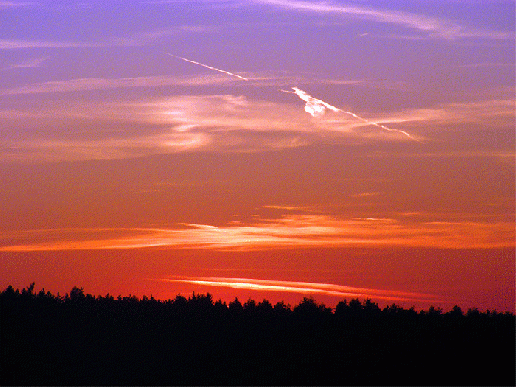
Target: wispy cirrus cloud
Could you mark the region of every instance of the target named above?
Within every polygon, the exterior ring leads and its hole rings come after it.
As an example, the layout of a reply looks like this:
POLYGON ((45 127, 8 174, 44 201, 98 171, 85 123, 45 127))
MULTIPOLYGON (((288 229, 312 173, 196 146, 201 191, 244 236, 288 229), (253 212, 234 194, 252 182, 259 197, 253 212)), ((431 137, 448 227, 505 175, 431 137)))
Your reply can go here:
MULTIPOLYGON (((429 143, 437 131, 447 130, 460 131, 462 125, 474 124, 509 130, 513 121, 514 100, 492 100, 447 104, 425 109, 415 109, 381 114, 361 113, 368 121, 356 119, 353 115, 330 111, 315 118, 303 111, 302 104, 295 100, 289 103, 259 100, 233 95, 211 95, 203 96, 181 95, 147 102, 136 101, 95 103, 80 101, 63 104, 60 100, 25 109, 21 107, 0 110, 1 127, 7 134, 12 132, 12 127, 27 128, 23 136, 6 135, 2 145, 1 160, 40 161, 130 158, 148 155, 200 150, 248 152, 283 149, 321 143, 342 144, 365 141, 411 141, 408 137, 396 131, 381 130, 377 125, 386 125, 415 133, 429 143), (48 127, 48 121, 55 128, 76 128, 66 131, 66 136, 56 133, 28 130, 33 127, 48 127), (113 122, 119 127, 116 137, 111 137, 113 122)), ((88 79, 59 82, 51 82, 0 92, 5 95, 32 93, 60 92, 171 84, 199 86, 205 84, 236 82, 243 83, 230 77, 211 75, 207 78, 182 79, 171 77, 150 77, 115 79, 88 79)), ((418 154, 423 157, 425 152, 418 148, 418 154)), ((465 155, 469 153, 468 149, 460 149, 465 155)), ((491 156, 496 157, 498 153, 492 151, 491 156)), ((429 147, 426 152, 436 153, 429 147)))
POLYGON ((186 96, 164 100, 158 104, 150 104, 149 108, 155 111, 154 117, 159 123, 174 122, 179 121, 192 127, 217 129, 214 133, 231 133, 236 134, 240 131, 244 132, 279 133, 297 133, 305 139, 321 138, 325 136, 356 138, 374 137, 385 140, 402 141, 411 139, 407 135, 396 130, 386 129, 379 124, 376 119, 365 119, 357 116, 353 113, 343 111, 306 94, 305 105, 304 109, 300 109, 297 103, 281 103, 258 100, 250 100, 243 96, 224 95, 204 96, 186 96), (328 106, 333 107, 327 114, 323 114, 328 106))
POLYGON ((21 252, 42 251, 130 249, 156 247, 246 251, 261 250, 317 247, 384 246, 424 247, 462 249, 514 247, 514 228, 512 223, 471 221, 417 221, 406 222, 391 218, 353 218, 349 219, 335 218, 323 215, 288 215, 278 219, 264 219, 256 223, 246 224, 233 223, 227 226, 216 226, 200 224, 182 224, 175 228, 164 229, 142 228, 117 230, 109 229, 105 231, 107 238, 102 236, 102 230, 94 230, 96 238, 87 238, 91 230, 68 230, 69 237, 62 239, 63 230, 51 230, 0 235, 1 251, 21 252), (110 237, 116 231, 120 235, 114 238, 110 237))
POLYGON ((151 155, 183 152, 205 147, 210 141, 209 137, 201 133, 165 133, 142 135, 128 134, 123 138, 102 138, 99 134, 97 139, 34 139, 23 141, 15 141, 0 145, 2 156, 0 160, 15 162, 51 162, 67 160, 102 160, 125 159, 151 155))
POLYGON ((506 126, 512 122, 514 117, 514 99, 492 99, 476 101, 447 103, 426 108, 410 109, 379 114, 369 113, 361 113, 362 118, 357 119, 355 113, 344 111, 306 94, 305 108, 314 114, 304 114, 295 101, 287 104, 263 101, 250 100, 243 96, 185 96, 166 99, 159 103, 152 103, 148 106, 153 112, 153 119, 163 124, 168 122, 172 124, 179 121, 181 125, 200 128, 217 128, 217 133, 230 132, 235 134, 239 131, 269 132, 287 132, 300 134, 304 140, 313 141, 317 138, 330 137, 335 141, 340 137, 349 138, 372 138, 401 141, 410 139, 407 135, 400 132, 406 130, 429 131, 432 127, 457 126, 454 130, 460 130, 460 125, 470 123, 495 126, 506 126), (384 126, 389 124, 391 130, 387 131, 384 126), (325 104, 333 108, 327 108, 325 104))
POLYGON ((235 82, 230 78, 219 76, 210 75, 195 77, 164 76, 152 76, 117 78, 82 78, 59 81, 51 81, 26 85, 13 88, 0 90, 0 96, 5 95, 39 94, 46 93, 64 93, 80 91, 97 90, 104 90, 128 87, 143 87, 176 86, 194 86, 231 84, 235 82))
POLYGON ((202 34, 210 32, 215 32, 216 28, 212 26, 202 25, 181 25, 172 27, 158 29, 134 33, 124 37, 112 37, 104 44, 108 46, 140 46, 158 41, 161 41, 167 38, 177 36, 181 34, 202 34))
MULTIPOLYGON (((5 95, 40 94, 47 93, 65 93, 78 91, 99 90, 104 90, 127 87, 149 87, 172 86, 215 86, 224 85, 231 86, 241 82, 232 77, 216 74, 209 73, 195 76, 158 75, 133 77, 113 78, 87 77, 53 81, 40 82, 9 88, 0 89, 0 96, 5 95)), ((293 83, 293 77, 283 76, 275 74, 246 73, 245 75, 249 78, 249 84, 253 86, 267 87, 272 86, 286 86, 293 83)), ((348 82, 344 81, 336 81, 336 84, 354 84, 368 86, 370 82, 357 80, 348 82)), ((299 81, 300 77, 296 77, 296 81, 299 81)), ((319 83, 326 83, 326 81, 322 81, 319 83)))
POLYGON ((409 124, 412 126, 419 126, 432 124, 447 125, 453 124, 476 123, 490 124, 503 123, 510 123, 514 118, 514 107, 515 103, 514 99, 485 99, 487 100, 460 102, 453 102, 425 108, 405 110, 382 116, 382 122, 397 124, 409 124))
POLYGON ((342 5, 330 2, 316 2, 285 0, 253 0, 257 3, 268 4, 291 10, 309 12, 321 14, 333 14, 345 17, 369 20, 376 22, 393 24, 399 26, 415 30, 432 36, 449 39, 466 38, 501 39, 505 40, 514 38, 514 33, 482 30, 471 28, 448 20, 400 11, 382 10, 373 8, 354 5, 342 5))
POLYGON ((67 48, 94 48, 117 47, 128 47, 141 46, 165 39, 166 38, 183 34, 196 34, 210 32, 214 31, 214 27, 198 25, 183 25, 172 27, 133 33, 126 36, 115 36, 101 40, 83 41, 36 40, 20 39, 0 39, 0 50, 10 50, 52 48, 58 49, 67 48))
POLYGON ((175 4, 182 3, 187 3, 206 4, 207 6, 220 5, 240 5, 242 2, 235 0, 145 0, 141 1, 142 4, 157 5, 175 4))
POLYGON ((161 279, 159 281, 175 283, 182 283, 212 287, 223 287, 237 289, 243 289, 259 291, 296 293, 305 294, 316 294, 346 298, 370 298, 393 301, 426 301, 441 302, 440 297, 435 295, 411 292, 391 291, 369 288, 360 288, 333 284, 293 281, 253 279, 247 278, 209 277, 173 277, 161 279))
POLYGON ((31 48, 79 48, 104 47, 105 44, 90 42, 78 42, 62 41, 40 40, 9 39, 0 39, 0 50, 30 49, 31 48))
POLYGON ((17 63, 12 64, 1 69, 0 70, 7 70, 19 68, 36 68, 41 67, 43 63, 47 61, 50 58, 46 56, 42 56, 44 57, 40 57, 28 59, 17 63))
POLYGON ((5 1, 0 1, 0 9, 5 8, 16 8, 32 6, 37 5, 37 3, 35 2, 27 2, 21 1, 23 2, 5 1))
MULTIPOLYGON (((97 104, 81 102, 71 103, 64 107, 60 101, 28 110, 18 109, 0 110, 0 116, 4 119, 0 126, 9 131, 12 124, 29 128, 51 120, 53 128, 72 126, 82 134, 74 136, 73 130, 63 136, 41 132, 33 133, 29 131, 22 141, 19 136, 14 136, 3 144, 1 159, 5 161, 12 160, 71 160, 123 158, 199 149, 214 151, 250 152, 291 148, 321 142, 369 138, 385 141, 397 141, 404 140, 397 133, 383 133, 373 128, 364 131, 365 123, 350 117, 335 116, 313 117, 307 114, 296 104, 279 103, 260 100, 249 100, 243 96, 226 95, 196 96, 178 96, 150 102, 126 102, 97 104), (127 130, 120 129, 116 139, 103 136, 104 131, 109 134, 110 130, 109 122, 116 122, 127 130), (146 126, 146 131, 129 129, 134 126, 146 126), (93 135, 84 139, 84 131, 93 135), (93 121, 95 128, 88 128, 93 121)), ((105 81, 80 80, 76 83, 63 85, 53 83, 43 86, 50 89, 73 90, 95 86, 103 89, 105 81)))
POLYGON ((511 67, 515 67, 515 63, 514 62, 510 63, 492 62, 482 62, 478 63, 471 63, 458 65, 457 67, 466 68, 496 68, 511 67))

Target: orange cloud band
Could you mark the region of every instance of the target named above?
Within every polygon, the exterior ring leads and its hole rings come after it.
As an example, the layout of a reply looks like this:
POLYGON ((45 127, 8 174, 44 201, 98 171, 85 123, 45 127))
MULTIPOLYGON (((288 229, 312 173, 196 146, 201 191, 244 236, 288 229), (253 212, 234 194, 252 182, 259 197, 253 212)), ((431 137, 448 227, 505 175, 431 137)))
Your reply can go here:
POLYGON ((514 224, 506 222, 491 223, 475 222, 426 222, 404 223, 394 219, 376 218, 337 219, 321 215, 289 215, 279 219, 263 220, 258 223, 246 225, 236 224, 220 227, 206 225, 188 224, 169 229, 141 228, 114 230, 110 229, 88 230, 53 230, 19 233, 15 235, 0 235, 1 251, 22 252, 68 250, 126 249, 153 247, 190 248, 249 251, 276 248, 327 247, 350 246, 395 246, 449 248, 459 249, 466 248, 491 248, 514 247, 514 224))

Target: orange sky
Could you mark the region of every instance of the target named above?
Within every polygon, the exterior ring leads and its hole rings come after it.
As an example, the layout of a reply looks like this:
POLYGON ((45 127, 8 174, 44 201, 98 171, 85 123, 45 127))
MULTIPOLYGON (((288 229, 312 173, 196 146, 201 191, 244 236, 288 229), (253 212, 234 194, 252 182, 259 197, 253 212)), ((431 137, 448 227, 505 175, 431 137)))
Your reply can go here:
POLYGON ((174 298, 178 293, 188 297, 193 292, 209 293, 228 302, 237 297, 242 301, 252 298, 259 301, 265 298, 273 302, 283 301, 296 305, 306 295, 333 307, 342 299, 370 298, 384 306, 394 303, 407 307, 427 308, 432 305, 448 309, 457 304, 464 308, 475 307, 481 309, 514 310, 514 249, 495 249, 371 248, 357 248, 322 248, 229 252, 185 249, 153 248, 122 250, 84 250, 29 253, 0 252, 0 257, 3 261, 2 277, 11 278, 10 283, 20 288, 36 279, 38 287, 64 294, 79 283, 89 292, 96 294, 149 295, 159 298, 174 298), (281 286, 285 288, 271 290, 212 286, 218 283, 231 283, 238 279, 250 279, 241 282, 251 283, 255 280, 263 280, 265 285, 281 286), (208 279, 212 287, 185 282, 208 279), (294 281, 300 283, 295 285, 270 281, 294 281), (325 290, 336 290, 345 294, 330 294, 325 290), (314 288, 322 291, 304 291, 303 288, 314 288), (337 285, 329 289, 325 284, 337 285))
POLYGON ((131 1, 80 4, 62 1, 42 2, 1 1, 0 55, 0 287, 31 284, 62 294, 82 285, 86 292, 174 297, 178 293, 209 292, 228 301, 235 297, 289 301, 292 305, 307 295, 333 306, 344 297, 369 297, 381 304, 461 306, 514 311, 515 227, 514 1, 462 2, 443 0, 432 2, 252 0, 131 1))

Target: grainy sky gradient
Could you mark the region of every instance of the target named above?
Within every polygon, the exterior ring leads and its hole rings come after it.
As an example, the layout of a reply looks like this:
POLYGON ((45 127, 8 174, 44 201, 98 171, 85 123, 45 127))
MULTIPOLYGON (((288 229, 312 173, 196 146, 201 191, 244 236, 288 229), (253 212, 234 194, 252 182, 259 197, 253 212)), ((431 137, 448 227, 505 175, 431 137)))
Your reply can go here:
POLYGON ((383 305, 391 303, 422 308, 434 305, 449 309, 452 305, 514 311, 515 281, 515 48, 514 34, 515 4, 513 0, 355 1, 238 0, 110 1, 52 1, 0 1, 0 286, 24 287, 34 280, 38 288, 64 293, 76 285, 93 294, 153 295, 162 298, 208 291, 218 298, 285 300, 293 304, 308 295, 333 307, 342 298, 369 297, 383 305))

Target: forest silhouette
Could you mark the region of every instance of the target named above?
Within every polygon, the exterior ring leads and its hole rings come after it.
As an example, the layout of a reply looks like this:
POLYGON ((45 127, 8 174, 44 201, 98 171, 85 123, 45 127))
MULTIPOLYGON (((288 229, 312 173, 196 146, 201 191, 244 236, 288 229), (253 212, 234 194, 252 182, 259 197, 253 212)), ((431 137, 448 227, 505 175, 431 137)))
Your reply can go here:
POLYGON ((374 385, 515 385, 515 316, 507 312, 469 310, 465 313, 457 306, 447 312, 431 307, 427 310, 404 309, 394 304, 382 309, 371 300, 340 301, 334 310, 307 297, 293 308, 280 301, 274 305, 265 300, 258 302, 251 299, 242 304, 237 298, 228 304, 214 300, 210 294, 194 294, 188 298, 179 295, 173 300, 158 300, 151 297, 92 296, 76 286, 64 297, 43 291, 35 292, 33 283, 20 291, 10 286, 0 293, 1 385, 374 385))

